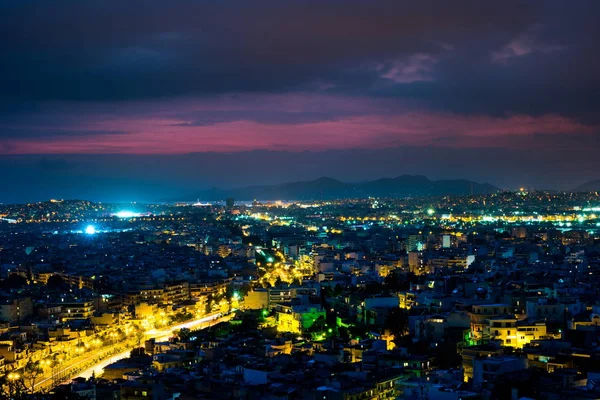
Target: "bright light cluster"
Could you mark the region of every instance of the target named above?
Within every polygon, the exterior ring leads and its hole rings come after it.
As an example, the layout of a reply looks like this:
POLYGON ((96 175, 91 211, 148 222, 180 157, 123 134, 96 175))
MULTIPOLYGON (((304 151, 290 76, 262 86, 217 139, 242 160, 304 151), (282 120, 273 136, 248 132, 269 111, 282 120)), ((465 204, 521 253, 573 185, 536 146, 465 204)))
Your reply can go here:
POLYGON ((114 215, 119 218, 130 218, 139 217, 140 215, 141 214, 130 211, 120 211, 115 214, 114 215))

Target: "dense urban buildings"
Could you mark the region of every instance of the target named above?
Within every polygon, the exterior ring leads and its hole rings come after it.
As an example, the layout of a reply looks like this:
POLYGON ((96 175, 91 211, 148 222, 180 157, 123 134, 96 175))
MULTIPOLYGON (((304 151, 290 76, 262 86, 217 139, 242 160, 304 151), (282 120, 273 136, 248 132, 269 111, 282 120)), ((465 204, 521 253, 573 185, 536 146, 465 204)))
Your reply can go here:
POLYGON ((0 0, 0 400, 600 400, 600 53, 598 49, 600 6, 599 0, 376 0, 0 0))
POLYGON ((300 202, 287 201, 148 204, 116 204, 55 200, 46 202, 0 206, 0 320, 0 368, 3 396, 10 398, 178 399, 420 399, 597 398, 600 394, 595 382, 600 378, 600 196, 597 192, 555 193, 520 190, 483 195, 412 198, 379 198, 300 202))

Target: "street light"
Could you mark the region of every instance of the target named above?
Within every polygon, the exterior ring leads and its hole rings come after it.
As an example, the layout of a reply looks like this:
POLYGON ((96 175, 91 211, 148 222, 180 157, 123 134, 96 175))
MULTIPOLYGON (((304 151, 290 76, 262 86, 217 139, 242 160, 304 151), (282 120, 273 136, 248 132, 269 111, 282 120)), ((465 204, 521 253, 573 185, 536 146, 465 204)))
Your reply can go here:
POLYGON ((14 373, 12 372, 7 375, 9 376, 7 376, 10 381, 14 381, 19 379, 20 378, 20 374, 18 373, 14 373))
POLYGON ((18 390, 18 384, 17 382, 20 378, 20 374, 15 372, 12 372, 7 375, 9 386, 9 395, 12 399, 12 396, 17 394, 18 390))
POLYGON ((52 362, 52 361, 48 359, 43 359, 45 360, 41 360, 43 361, 41 362, 44 368, 49 368, 51 366, 52 362))

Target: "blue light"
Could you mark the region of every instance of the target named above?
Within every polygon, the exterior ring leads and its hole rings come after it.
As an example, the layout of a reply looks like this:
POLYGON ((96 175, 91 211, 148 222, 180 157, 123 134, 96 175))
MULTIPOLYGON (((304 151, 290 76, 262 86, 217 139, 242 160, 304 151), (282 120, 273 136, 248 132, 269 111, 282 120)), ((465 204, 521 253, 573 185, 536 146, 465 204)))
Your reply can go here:
POLYGON ((89 235, 94 235, 96 232, 96 230, 94 226, 92 225, 90 225, 85 228, 85 233, 89 235))
POLYGON ((123 218, 124 219, 138 217, 140 216, 140 214, 135 212, 129 211, 120 211, 115 214, 113 214, 119 218, 123 218))

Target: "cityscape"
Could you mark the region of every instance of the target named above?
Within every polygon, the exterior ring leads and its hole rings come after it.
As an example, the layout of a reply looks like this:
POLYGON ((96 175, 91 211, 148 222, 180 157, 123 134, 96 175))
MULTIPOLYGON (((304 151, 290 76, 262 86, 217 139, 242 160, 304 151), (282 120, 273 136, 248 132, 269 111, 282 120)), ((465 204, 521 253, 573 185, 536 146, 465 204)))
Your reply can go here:
POLYGON ((0 6, 0 400, 600 400, 600 53, 597 46, 600 3, 592 0, 423 1, 383 0, 268 0, 78 1, 5 0, 0 6))
POLYGON ((531 192, 524 190, 489 194, 416 198, 374 198, 298 202, 294 201, 238 202, 231 198, 215 203, 116 204, 61 200, 0 207, 2 287, 0 352, 4 394, 12 398, 33 398, 37 393, 75 394, 83 398, 296 398, 300 399, 491 398, 510 398, 514 393, 535 398, 589 398, 597 393, 594 388, 600 354, 595 343, 600 327, 599 289, 600 273, 600 192, 568 193, 531 192))

